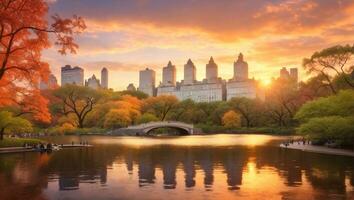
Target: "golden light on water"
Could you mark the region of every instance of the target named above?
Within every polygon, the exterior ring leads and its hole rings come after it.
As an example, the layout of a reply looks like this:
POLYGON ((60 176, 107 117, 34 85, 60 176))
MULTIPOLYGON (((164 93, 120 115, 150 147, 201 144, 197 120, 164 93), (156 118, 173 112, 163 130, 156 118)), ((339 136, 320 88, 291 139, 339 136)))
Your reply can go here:
POLYGON ((188 136, 160 138, 156 137, 120 137, 118 138, 114 137, 98 138, 93 142, 108 144, 121 144, 136 147, 144 146, 163 145, 186 146, 231 146, 236 145, 251 146, 249 147, 255 146, 264 145, 275 138, 270 136, 264 135, 258 135, 250 134, 240 135, 236 137, 234 135, 222 134, 216 134, 218 135, 200 136, 188 136))

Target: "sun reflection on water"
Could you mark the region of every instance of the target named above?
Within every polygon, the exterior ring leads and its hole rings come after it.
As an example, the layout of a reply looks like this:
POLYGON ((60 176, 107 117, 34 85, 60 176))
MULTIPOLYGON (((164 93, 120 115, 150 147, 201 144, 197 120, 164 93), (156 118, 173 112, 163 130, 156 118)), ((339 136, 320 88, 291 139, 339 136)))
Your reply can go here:
POLYGON ((169 137, 165 137, 161 138, 157 137, 116 137, 98 138, 93 141, 94 143, 107 144, 120 144, 137 147, 144 146, 164 145, 185 146, 229 146, 240 145, 252 147, 266 144, 272 140, 274 140, 274 136, 260 135, 250 134, 238 135, 236 138, 235 135, 221 134, 216 135, 200 136, 191 136, 169 137))

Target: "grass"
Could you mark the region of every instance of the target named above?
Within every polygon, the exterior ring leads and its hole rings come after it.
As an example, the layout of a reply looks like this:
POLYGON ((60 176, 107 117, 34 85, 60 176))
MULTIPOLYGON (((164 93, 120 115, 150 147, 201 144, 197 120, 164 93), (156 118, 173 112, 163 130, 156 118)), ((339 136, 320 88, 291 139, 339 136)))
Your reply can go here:
POLYGON ((39 139, 25 138, 5 138, 2 140, 0 140, 0 148, 9 147, 22 147, 24 143, 30 144, 37 144, 44 141, 39 139))
POLYGON ((292 127, 252 127, 246 128, 248 127, 232 128, 226 128, 222 126, 211 125, 205 124, 197 124, 196 127, 201 129, 205 133, 226 133, 235 134, 252 133, 261 134, 280 135, 294 135, 296 130, 292 127))

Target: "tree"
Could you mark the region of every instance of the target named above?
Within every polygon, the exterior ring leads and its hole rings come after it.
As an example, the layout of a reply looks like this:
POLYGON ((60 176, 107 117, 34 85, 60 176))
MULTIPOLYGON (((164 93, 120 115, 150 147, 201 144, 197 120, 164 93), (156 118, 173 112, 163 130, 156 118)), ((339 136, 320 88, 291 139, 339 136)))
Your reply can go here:
POLYGON ((150 113, 144 113, 144 114, 140 116, 137 120, 138 125, 139 124, 151 122, 158 121, 159 119, 157 117, 150 113))
POLYGON ((68 84, 54 91, 54 95, 61 100, 61 111, 63 115, 74 114, 77 119, 77 123, 79 128, 84 128, 84 121, 87 115, 87 114, 91 112, 98 102, 103 96, 100 91, 92 89, 88 87, 85 87, 73 85, 68 84))
POLYGON ((143 104, 143 111, 152 113, 156 116, 162 121, 164 121, 169 113, 175 108, 178 102, 178 100, 175 96, 169 95, 163 95, 155 97, 150 97, 145 100, 143 104))
POLYGON ((12 113, 8 111, 0 111, 0 140, 3 140, 3 137, 5 133, 14 133, 27 132, 32 131, 32 127, 31 123, 27 120, 23 118, 19 117, 14 117, 12 113))
POLYGON ((50 116, 47 107, 48 102, 44 99, 39 91, 38 87, 40 80, 47 81, 50 73, 48 63, 41 61, 41 51, 50 47, 49 34, 53 34, 56 38, 55 44, 59 47, 59 53, 64 54, 68 52, 75 53, 78 47, 74 42, 73 35, 80 32, 85 29, 85 24, 82 18, 75 16, 71 19, 64 19, 56 15, 52 17, 53 24, 48 25, 47 20, 48 6, 45 0, 2 0, 0 3, 0 95, 0 106, 13 105, 18 105, 24 109, 23 112, 33 114, 36 119, 44 121, 50 121, 50 116))
POLYGON ((301 134, 306 135, 314 139, 326 140, 333 139, 340 141, 344 144, 350 144, 354 145, 354 113, 354 90, 341 90, 338 94, 327 97, 318 98, 318 99, 307 103, 302 106, 300 110, 296 113, 295 118, 299 120, 301 124, 297 132, 301 134))
POLYGON ((228 128, 236 128, 241 126, 241 119, 240 115, 235 112, 236 111, 231 110, 227 112, 223 115, 222 120, 223 125, 228 128))
POLYGON ((230 108, 240 113, 245 121, 247 127, 250 127, 254 124, 252 124, 255 120, 256 115, 258 115, 257 109, 259 108, 258 101, 256 100, 251 99, 243 97, 239 97, 241 98, 232 98, 229 102, 230 108))
POLYGON ((120 92, 118 92, 122 95, 129 95, 135 97, 136 97, 141 100, 144 99, 148 98, 148 95, 145 93, 137 90, 135 91, 125 90, 120 92))
MULTIPOLYGON (((349 70, 351 70, 351 66, 349 66, 351 59, 354 54, 354 46, 347 45, 345 46, 338 45, 325 49, 321 50, 320 52, 316 52, 309 58, 305 58, 303 61, 303 66, 307 71, 309 73, 313 73, 317 75, 322 75, 326 79, 326 83, 324 85, 328 86, 331 90, 334 95, 338 92, 332 82, 331 74, 335 73, 338 77, 339 75, 349 73, 349 70)), ((354 84, 344 75, 344 81, 352 88, 354 88, 354 84)))
POLYGON ((124 109, 111 109, 113 110, 109 111, 105 117, 104 126, 106 128, 120 128, 128 126, 131 122, 131 121, 128 110, 124 109))

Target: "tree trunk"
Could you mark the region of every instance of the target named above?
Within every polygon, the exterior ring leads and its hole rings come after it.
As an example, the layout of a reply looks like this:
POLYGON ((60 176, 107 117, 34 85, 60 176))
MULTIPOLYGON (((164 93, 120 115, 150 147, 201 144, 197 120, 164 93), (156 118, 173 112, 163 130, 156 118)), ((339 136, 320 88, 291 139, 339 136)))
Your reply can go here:
POLYGON ((2 128, 0 131, 0 140, 3 140, 4 138, 4 130, 6 129, 2 128))
POLYGON ((80 119, 78 124, 79 126, 79 128, 84 128, 83 124, 83 120, 81 119, 80 119))

